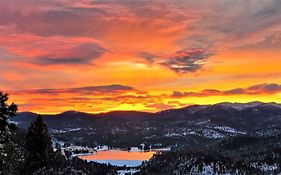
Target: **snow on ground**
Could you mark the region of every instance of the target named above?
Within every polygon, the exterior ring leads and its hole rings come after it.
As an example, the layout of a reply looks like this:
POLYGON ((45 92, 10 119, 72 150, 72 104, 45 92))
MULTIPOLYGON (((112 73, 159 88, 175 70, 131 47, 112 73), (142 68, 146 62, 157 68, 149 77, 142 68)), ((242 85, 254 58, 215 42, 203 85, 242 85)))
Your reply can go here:
POLYGON ((109 147, 106 145, 101 145, 103 146, 98 146, 94 148, 94 149, 98 151, 102 151, 109 150, 109 147))
POLYGON ((142 150, 137 147, 131 147, 130 150, 130 152, 141 152, 142 150))
POLYGON ((10 123, 14 124, 18 126, 21 122, 13 121, 7 121, 10 123))
POLYGON ((64 147, 65 143, 64 141, 61 141, 57 139, 53 138, 52 140, 53 144, 53 146, 57 146, 55 145, 58 144, 61 146, 59 147, 64 147))
POLYGON ((244 104, 242 103, 221 103, 220 105, 225 107, 226 108, 231 108, 235 109, 239 111, 241 111, 248 108, 256 107, 262 104, 261 102, 251 102, 249 103, 244 104))
POLYGON ((66 128, 62 130, 60 130, 52 129, 51 132, 54 133, 63 133, 77 131, 82 130, 82 128, 66 128))
POLYGON ((210 119, 207 120, 199 122, 198 122, 194 125, 200 126, 201 125, 205 125, 210 123, 210 119))
POLYGON ((267 171, 273 171, 277 169, 278 167, 276 164, 270 165, 266 163, 264 163, 260 165, 256 163, 253 163, 250 165, 256 168, 260 168, 259 169, 266 172, 267 171))
POLYGON ((69 146, 63 149, 70 151, 75 151, 76 150, 81 151, 85 151, 86 150, 90 152, 94 152, 94 149, 92 148, 80 146, 72 145, 69 146))
POLYGON ((183 136, 190 135, 197 135, 202 136, 207 138, 211 138, 215 139, 220 138, 224 138, 225 136, 225 135, 213 129, 219 129, 225 132, 226 132, 234 134, 234 131, 236 135, 238 133, 242 134, 244 132, 237 131, 232 128, 228 127, 216 128, 209 127, 206 129, 199 129, 195 131, 190 129, 184 132, 180 133, 174 133, 170 132, 164 135, 167 137, 183 136))
POLYGON ((64 156, 66 150, 67 151, 72 153, 71 157, 74 157, 86 155, 95 154, 95 150, 92 148, 80 146, 72 145, 71 145, 67 147, 63 147, 62 149, 62 153, 64 156), (78 153, 75 152, 78 151, 78 153))
POLYGON ((276 164, 272 165, 264 164, 259 167, 259 168, 264 171, 272 171, 277 169, 278 167, 276 164))
POLYGON ((271 136, 278 135, 280 132, 280 130, 276 128, 269 128, 259 131, 257 131, 256 134, 258 134, 260 136, 271 136))
POLYGON ((219 138, 223 138, 226 137, 222 134, 221 134, 218 132, 214 130, 208 129, 204 129, 202 132, 202 134, 204 137, 216 139, 219 138))
POLYGON ((181 134, 177 133, 169 133, 165 134, 166 137, 170 137, 181 136, 181 134))
POLYGON ((212 128, 217 129, 228 133, 237 134, 246 134, 246 133, 235 129, 230 127, 224 126, 216 126, 212 128))
POLYGON ((139 172, 139 170, 135 169, 131 169, 127 170, 118 170, 117 173, 119 175, 128 175, 129 173, 129 175, 139 172))
MULTIPOLYGON (((209 138, 213 138, 215 139, 220 138, 224 138, 226 134, 227 135, 233 135, 242 134, 244 135, 248 133, 242 131, 226 126, 207 125, 205 129, 200 128, 198 129, 186 129, 180 132, 169 132, 164 135, 166 137, 186 136, 189 135, 197 135, 209 138)), ((204 124, 208 122, 206 121, 205 121, 202 123, 201 122, 197 125, 205 123, 204 124)))
POLYGON ((151 149, 151 151, 157 151, 155 152, 160 151, 170 151, 172 149, 168 147, 169 148, 163 148, 151 149))
POLYGON ((202 170, 203 171, 199 171, 198 168, 199 167, 192 167, 190 174, 191 173, 193 175, 230 175, 232 174, 225 172, 227 173, 218 173, 214 172, 213 167, 212 169, 213 164, 209 165, 203 165, 202 170))
POLYGON ((141 160, 90 160, 88 161, 93 161, 99 163, 109 164, 122 167, 123 166, 129 167, 133 167, 140 166, 141 165, 143 161, 141 160))

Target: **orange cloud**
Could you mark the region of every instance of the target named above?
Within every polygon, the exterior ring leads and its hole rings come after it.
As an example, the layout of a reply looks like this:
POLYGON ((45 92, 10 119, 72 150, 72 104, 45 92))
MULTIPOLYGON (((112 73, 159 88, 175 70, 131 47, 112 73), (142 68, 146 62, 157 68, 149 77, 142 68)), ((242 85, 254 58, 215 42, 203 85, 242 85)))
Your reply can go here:
POLYGON ((218 1, 80 1, 55 1, 50 2, 42 1, 0 1, 0 88, 11 93, 13 99, 20 104, 20 110, 28 110, 49 113, 54 113, 66 110, 77 110, 91 112, 97 112, 115 110, 133 110, 156 111, 161 109, 182 107, 186 104, 202 103, 214 103, 224 101, 243 101, 256 100, 281 102, 279 94, 281 79, 280 41, 281 2, 273 0, 259 3, 241 0, 224 2, 218 1), (100 88, 99 84, 125 84, 130 86, 106 87, 100 88), (277 84, 259 84, 262 82, 274 82, 277 84), (259 85, 250 87, 253 83, 259 85))
POLYGON ((265 84, 260 84, 252 86, 245 88, 238 88, 227 90, 222 91, 214 89, 209 89, 203 90, 199 92, 184 92, 174 91, 172 95, 171 96, 176 98, 189 97, 193 96, 197 97, 216 96, 235 95, 250 95, 269 94, 275 94, 281 92, 281 85, 274 83, 269 84, 267 83, 263 83, 265 84))
POLYGON ((113 110, 140 110, 153 112, 166 109, 177 108, 198 103, 192 99, 195 98, 213 99, 214 96, 223 99, 228 99, 230 96, 236 98, 247 95, 254 96, 260 96, 270 94, 277 94, 281 92, 281 85, 272 83, 273 84, 260 84, 244 88, 238 88, 227 90, 208 89, 197 92, 186 92, 175 91, 171 94, 153 94, 149 92, 141 91, 129 86, 119 85, 93 86, 91 87, 67 88, 63 89, 45 89, 25 90, 21 90, 10 92, 12 96, 12 99, 17 101, 21 111, 31 110, 36 112, 49 113, 50 109, 54 113, 62 112, 66 110, 78 110, 88 112, 103 112, 113 110))
POLYGON ((50 65, 63 64, 86 64, 91 63, 91 61, 101 56, 106 50, 97 40, 85 38, 75 38, 53 37, 42 37, 30 35, 2 35, 0 38, 0 46, 9 52, 9 54, 14 55, 14 60, 18 60, 27 59, 25 62, 32 64, 50 65))

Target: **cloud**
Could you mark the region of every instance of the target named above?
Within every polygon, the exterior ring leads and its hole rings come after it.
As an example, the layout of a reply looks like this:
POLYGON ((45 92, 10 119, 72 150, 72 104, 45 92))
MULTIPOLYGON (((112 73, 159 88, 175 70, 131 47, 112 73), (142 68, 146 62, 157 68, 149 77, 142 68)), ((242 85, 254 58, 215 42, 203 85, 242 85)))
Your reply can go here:
POLYGON ((25 62, 42 65, 72 64, 89 64, 94 60, 102 56, 104 53, 109 51, 101 43, 94 39, 81 38, 59 37, 50 37, 48 38, 31 35, 0 35, 0 44, 4 49, 7 52, 15 57, 19 60, 25 59, 24 63, 25 62))
POLYGON ((279 50, 281 47, 281 30, 280 32, 269 34, 271 35, 267 36, 263 39, 262 40, 255 43, 252 43, 241 46, 236 48, 237 49, 249 51, 250 50, 260 50, 275 49, 279 50))
POLYGON ((146 105, 146 107, 153 108, 158 110, 162 110, 171 109, 175 107, 174 105, 160 103, 156 104, 158 103, 154 104, 150 104, 146 105))
POLYGON ((117 30, 121 33, 128 35, 135 35, 130 31, 134 30, 145 29, 157 29, 161 32, 167 32, 167 34, 177 32, 185 28, 186 24, 190 21, 189 14, 182 13, 168 3, 153 2, 145 1, 136 2, 124 1, 94 1, 90 2, 60 1, 54 1, 47 3, 42 2, 23 1, 20 6, 13 2, 7 3, 9 2, 2 3, 2 7, 0 13, 0 25, 7 26, 12 26, 14 31, 18 33, 32 34, 45 37, 50 36, 64 36, 73 37, 77 36, 81 37, 104 38, 104 35, 110 34, 117 30), (144 15, 143 11, 147 12, 144 15), (170 27, 168 31, 166 28, 170 27))
POLYGON ((242 88, 237 88, 235 89, 227 90, 223 92, 224 94, 228 95, 243 94, 247 92, 242 88))
POLYGON ((138 56, 145 59, 148 63, 153 63, 155 60, 155 58, 159 57, 155 54, 148 52, 141 52, 137 54, 139 55, 138 56))
MULTIPOLYGON (((118 48, 118 50, 133 50, 137 56, 141 56, 147 60, 149 64, 158 63, 155 59, 155 55, 160 55, 156 52, 163 51, 164 56, 168 51, 167 47, 174 47, 175 42, 178 48, 215 48, 217 53, 217 49, 222 50, 227 47, 232 47, 258 43, 264 39, 274 31, 280 31, 280 26, 281 14, 280 10, 281 4, 279 0, 267 0, 260 3, 248 1, 239 0, 237 1, 169 1, 165 2, 159 1, 83 1, 52 1, 47 3, 43 1, 1 2, 0 11, 0 34, 10 36, 11 34, 24 35, 32 35, 52 40, 52 37, 71 38, 89 38, 102 41, 109 44, 112 50, 118 48), (151 49, 158 45, 157 51, 151 49)), ((87 64, 104 53, 104 46, 92 46, 88 49, 90 53, 81 54, 79 50, 80 46, 72 46, 73 52, 77 49, 77 54, 67 55, 56 54, 38 56, 38 60, 33 62, 36 64, 87 64)), ((209 56, 206 52, 190 54, 188 59, 183 57, 175 59, 171 59, 168 57, 162 57, 162 65, 176 72, 180 73, 195 72, 202 68, 202 62, 209 56)), ((48 48, 50 53, 54 53, 54 49, 48 48)), ((267 47, 271 45, 265 44, 260 47, 267 47)), ((23 55, 23 62, 27 56, 23 55)), ((17 45, 15 45, 14 51, 17 49, 17 45)))
MULTIPOLYGON (((221 51, 235 47, 241 47, 250 45, 254 45, 266 39, 270 35, 281 31, 280 29, 281 11, 279 10, 281 7, 281 1, 275 0, 261 0, 260 2, 252 1, 236 0, 238 1, 202 1, 196 1, 181 3, 177 3, 188 8, 192 8, 197 11, 199 19, 188 28, 189 33, 178 41, 181 45, 185 45, 185 47, 195 46, 199 47, 206 46, 212 46, 217 50, 221 51)), ((258 47, 266 47, 264 48, 277 47, 271 44, 269 45, 263 44, 258 47)), ((256 48, 257 51, 260 48, 256 48)))
POLYGON ((160 64, 176 72, 177 73, 182 73, 195 72, 201 69, 204 62, 211 56, 215 54, 207 49, 195 48, 191 48, 193 49, 187 49, 181 50, 167 56, 167 60, 166 60, 160 64))
POLYGON ((250 95, 269 94, 273 94, 281 92, 281 85, 273 83, 267 84, 269 83, 263 83, 265 84, 260 84, 251 86, 246 88, 238 88, 227 90, 222 91, 214 89, 208 89, 197 92, 186 92, 174 91, 171 95, 172 98, 194 97, 199 97, 216 96, 235 95, 250 95))
MULTIPOLYGON (((217 88, 228 77, 232 77, 226 81, 233 81, 237 83, 236 77, 249 80, 253 79, 257 80, 265 77, 270 82, 278 77, 278 58, 280 43, 281 1, 277 0, 245 1, 246 0, 226 1, 198 0, 194 1, 118 1, 114 0, 102 1, 64 1, 60 0, 46 1, 0 1, 0 37, 1 87, 7 89, 28 89, 44 87, 63 87, 67 86, 72 87, 93 83, 116 82, 134 82, 137 76, 136 85, 145 87, 153 92, 160 90, 169 94, 174 87, 181 88, 188 82, 199 87, 213 82, 217 88), (179 77, 163 71, 166 69, 181 74, 198 72, 208 66, 217 66, 209 69, 196 78, 188 77, 184 75, 179 77), (270 57, 271 66, 262 67, 258 64, 264 58, 256 50, 266 49, 266 57, 270 57), (250 55, 239 54, 234 48, 246 48, 250 55), (217 54, 213 62, 209 64, 210 56, 217 54), (246 65, 253 65, 252 69, 244 69, 246 65), (250 75, 256 77, 246 77, 245 74, 250 75), (93 64, 97 66, 84 66, 93 64), (272 48, 277 49, 270 52, 272 48), (218 77, 223 79, 217 81, 218 77), (262 73, 264 77, 259 77, 262 73)), ((111 109, 114 105, 124 104, 141 105, 158 104, 170 105, 166 100, 170 98, 239 95, 269 94, 279 93, 279 84, 263 84, 245 88, 237 88, 224 90, 208 89, 197 92, 187 92, 176 91, 168 95, 156 95, 142 94, 137 90, 132 90, 118 87, 101 89, 96 87, 56 89, 43 89, 26 91, 27 96, 33 91, 32 97, 40 103, 40 98, 46 98, 42 106, 50 102, 51 94, 57 95, 63 100, 54 102, 54 107, 58 102, 70 108, 81 105, 105 103, 104 108, 111 109), (80 100, 72 96, 82 96, 80 100)), ((86 111, 94 111, 92 108, 86 111)))
MULTIPOLYGON (((198 92, 191 92, 186 91, 184 92, 178 91, 174 91, 169 95, 164 94, 156 95, 150 95, 146 92, 144 95, 143 91, 138 90, 130 86, 118 85, 118 84, 99 86, 91 86, 75 88, 50 89, 19 90, 10 92, 13 94, 22 94, 53 95, 66 94, 73 95, 78 96, 76 95, 81 95, 78 99, 89 99, 88 95, 97 96, 100 100, 105 101, 109 100, 112 101, 121 101, 125 103, 130 103, 138 101, 142 101, 147 103, 158 102, 164 99, 171 98, 196 97, 216 96, 235 95, 248 95, 269 94, 273 94, 281 92, 281 85, 273 83, 269 84, 265 83, 266 84, 259 84, 244 88, 238 88, 227 90, 205 89, 198 92), (126 94, 130 92, 132 94, 126 94), (111 96, 115 94, 117 96, 111 96)), ((72 96, 71 99, 75 99, 72 96)))
POLYGON ((33 61, 34 63, 39 64, 47 65, 64 64, 87 64, 91 63, 91 61, 103 55, 106 50, 106 49, 95 43, 83 43, 73 48, 69 48, 69 53, 65 55, 61 54, 51 54, 41 55, 33 61))
POLYGON ((276 93, 281 91, 281 85, 273 83, 272 84, 268 84, 264 83, 266 84, 261 84, 249 87, 247 90, 250 92, 257 92, 272 93, 276 93))
POLYGON ((121 6, 114 5, 114 3, 110 5, 103 5, 99 3, 95 3, 90 7, 83 6, 81 2, 81 4, 73 2, 59 1, 52 1, 48 3, 41 1, 42 2, 26 1, 22 1, 19 6, 18 2, 1 2, 2 6, 0 14, 0 25, 11 26, 13 27, 14 32, 23 34, 32 34, 44 37, 53 36, 66 36, 70 37, 77 36, 89 36, 93 37, 108 30, 99 25, 106 25, 110 20, 109 18, 117 19, 127 14, 127 11, 121 6))
POLYGON ((155 111, 176 108, 190 105, 181 100, 181 98, 200 97, 216 96, 245 95, 254 95, 275 94, 281 92, 281 85, 273 83, 264 84, 259 84, 243 88, 238 88, 226 90, 207 89, 196 92, 187 92, 175 91, 171 94, 161 94, 155 95, 146 93, 144 94, 140 91, 130 86, 118 85, 92 86, 73 88, 51 89, 42 89, 26 90, 10 91, 11 97, 17 96, 17 101, 20 107, 21 111, 26 110, 48 111, 50 108, 54 112, 62 112, 67 110, 93 111, 98 112, 122 109, 122 105, 129 106, 131 107, 125 109, 132 109, 137 110, 140 105, 144 111, 155 111))
POLYGON ((145 57, 150 64, 153 60, 152 56, 154 53, 150 51, 150 42, 153 46, 155 42, 164 41, 168 43, 172 42, 186 31, 187 25, 193 21, 193 15, 188 13, 183 13, 176 8, 172 8, 172 4, 169 3, 158 6, 163 3, 144 1, 140 2, 100 1, 83 1, 79 2, 75 1, 53 1, 48 3, 44 2, 26 1, 20 2, 20 6, 15 2, 6 2, 1 2, 0 11, 0 35, 5 36, 5 40, 1 37, 2 45, 0 42, 0 46, 16 55, 22 56, 22 62, 30 62, 41 65, 72 64, 86 64, 99 57, 105 52, 105 47, 96 42, 100 47, 96 46, 92 46, 81 53, 80 49, 85 43, 80 43, 82 46, 74 45, 69 45, 67 50, 59 49, 63 46, 67 46, 70 39, 75 39, 84 38, 97 40, 107 44, 110 46, 109 50, 115 50, 117 46, 117 55, 120 50, 133 51, 135 54, 146 51, 152 55, 146 54, 145 57), (33 41, 29 43, 28 37, 37 37, 45 43, 50 42, 49 46, 42 45, 37 41, 33 41), (37 60, 29 60, 30 55, 26 52, 41 53, 43 49, 48 53, 40 54, 36 55, 37 60), (12 46, 4 43, 15 39, 13 37, 19 37, 12 46), (60 41, 66 40, 65 44, 54 42, 54 38, 60 38, 60 41), (72 54, 63 54, 68 52, 72 54), (144 44, 148 48, 144 48, 144 44), (145 16, 143 11, 146 11, 145 16))
POLYGON ((137 90, 132 87, 123 85, 113 84, 114 85, 95 86, 91 86, 75 88, 54 89, 44 89, 24 90, 19 90, 11 93, 20 94, 42 94, 55 95, 67 93, 67 94, 78 95, 106 95, 106 96, 114 94, 120 94, 118 95, 128 92, 137 92, 137 90))
POLYGON ((173 91, 173 92, 171 96, 172 97, 176 98, 187 97, 191 97, 195 96, 198 97, 211 96, 220 95, 221 93, 221 91, 213 89, 207 89, 203 90, 199 92, 187 92, 173 91))
POLYGON ((157 109, 152 107, 146 107, 147 104, 161 103, 164 97, 162 95, 160 96, 149 95, 130 86, 119 85, 114 83, 113 85, 95 86, 80 87, 76 88, 46 89, 21 90, 13 91, 9 91, 12 97, 17 97, 17 103, 21 111, 36 111, 47 112, 51 110, 52 113, 56 113, 61 112, 68 110, 72 110, 101 112, 113 110, 121 110, 124 108, 118 108, 123 105, 132 107, 128 109, 134 110, 136 106, 142 106, 151 111, 157 109))

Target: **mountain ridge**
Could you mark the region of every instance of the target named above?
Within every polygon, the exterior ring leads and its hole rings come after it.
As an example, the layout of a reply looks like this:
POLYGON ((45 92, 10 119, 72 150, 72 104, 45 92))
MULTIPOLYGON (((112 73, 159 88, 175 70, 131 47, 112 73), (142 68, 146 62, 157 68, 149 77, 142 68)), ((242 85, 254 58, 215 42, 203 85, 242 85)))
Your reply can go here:
POLYGON ((257 101, 253 101, 251 102, 242 103, 236 102, 222 102, 214 104, 205 104, 207 105, 201 104, 196 104, 183 107, 179 108, 174 108, 163 110, 162 110, 155 112, 151 112, 132 110, 116 110, 104 112, 96 113, 91 113, 80 111, 72 110, 64 111, 59 113, 51 114, 45 113, 47 114, 41 113, 43 114, 30 111, 24 111, 17 113, 20 114, 25 114, 23 113, 30 114, 34 114, 38 115, 39 114, 43 116, 54 116, 63 114, 68 113, 76 113, 93 115, 97 115, 111 113, 117 113, 121 112, 128 113, 134 112, 139 113, 145 113, 152 114, 164 112, 169 111, 179 110, 192 108, 199 107, 204 108, 202 107, 219 106, 231 106, 234 108, 236 107, 233 107, 239 105, 244 106, 255 107, 260 105, 264 105, 279 106, 277 107, 281 108, 281 103, 273 102, 265 102, 257 101))
MULTIPOLYGON (((158 145, 167 146, 188 144, 193 146, 213 140, 242 135, 252 136, 256 137, 263 136, 269 136, 281 133, 281 104, 273 103, 251 102, 253 103, 221 103, 213 105, 194 105, 178 109, 166 110, 156 113, 152 113, 133 111, 116 111, 105 113, 95 114, 91 114, 79 112, 66 112, 54 115, 42 115, 50 131, 58 140, 62 140, 66 142, 84 145, 96 145, 97 143, 101 145, 105 144, 117 147, 137 146, 143 143, 148 143, 153 146, 158 145)), ((36 116, 34 113, 19 113, 18 116, 11 118, 20 128, 27 129, 36 116)))

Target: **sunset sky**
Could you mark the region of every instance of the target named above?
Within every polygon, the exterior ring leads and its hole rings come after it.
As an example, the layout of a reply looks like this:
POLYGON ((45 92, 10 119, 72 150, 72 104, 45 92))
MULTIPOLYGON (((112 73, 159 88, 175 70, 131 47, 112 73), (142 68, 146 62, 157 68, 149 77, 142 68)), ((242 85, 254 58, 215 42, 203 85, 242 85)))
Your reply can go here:
POLYGON ((193 104, 212 104, 222 102, 248 102, 252 101, 275 102, 281 103, 281 0, 181 0, 166 1, 162 0, 106 0, 102 1, 74 0, 43 1, 29 0, 19 0, 17 1, 0 1, 0 90, 10 94, 10 99, 19 105, 19 111, 30 111, 42 113, 57 113, 72 110, 94 113, 118 110, 136 110, 153 112, 173 108, 177 108, 193 104))

